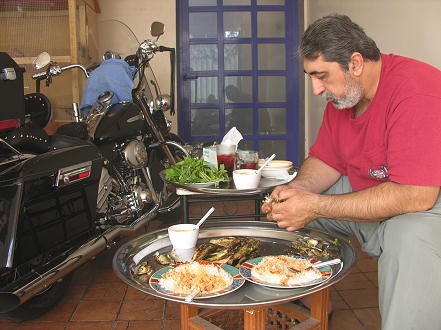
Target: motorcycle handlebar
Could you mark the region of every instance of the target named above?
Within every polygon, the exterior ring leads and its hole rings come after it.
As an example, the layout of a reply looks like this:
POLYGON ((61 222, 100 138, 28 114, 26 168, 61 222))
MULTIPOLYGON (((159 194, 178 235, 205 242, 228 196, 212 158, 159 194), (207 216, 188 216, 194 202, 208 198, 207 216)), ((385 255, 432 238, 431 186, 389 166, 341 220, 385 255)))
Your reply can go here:
POLYGON ((89 75, 86 69, 86 68, 81 65, 77 64, 74 64, 63 67, 60 68, 57 64, 51 64, 46 72, 42 72, 31 75, 34 80, 41 80, 47 78, 51 76, 55 76, 61 74, 61 72, 67 70, 75 68, 78 68, 82 70, 82 71, 88 79, 89 75))

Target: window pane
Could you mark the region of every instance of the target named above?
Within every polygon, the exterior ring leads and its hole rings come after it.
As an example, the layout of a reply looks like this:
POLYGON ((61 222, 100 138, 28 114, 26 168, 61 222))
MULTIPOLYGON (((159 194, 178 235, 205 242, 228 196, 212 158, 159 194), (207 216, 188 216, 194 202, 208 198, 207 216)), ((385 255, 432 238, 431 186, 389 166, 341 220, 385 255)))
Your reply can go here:
POLYGON ((189 0, 189 5, 190 7, 195 6, 216 6, 217 4, 217 0, 189 0))
POLYGON ((223 0, 223 5, 226 6, 242 5, 246 6, 247 5, 251 5, 251 1, 249 0, 223 0))
POLYGON ((191 109, 191 132, 192 136, 215 136, 219 135, 219 114, 218 109, 191 109))
POLYGON ((285 5, 285 0, 257 0, 257 5, 285 5))
MULTIPOLYGON (((254 141, 252 140, 246 140, 244 139, 240 141, 238 145, 238 149, 243 150, 255 150, 254 143, 254 141)), ((260 160, 260 155, 259 158, 260 160)))
POLYGON ((205 103, 214 104, 218 103, 218 77, 199 77, 196 79, 191 81, 191 103, 205 103))
POLYGON ((234 125, 238 129, 241 134, 253 134, 253 108, 237 108, 235 109, 225 109, 225 131, 228 132, 234 125))
POLYGON ((285 56, 286 52, 285 51, 285 44, 258 44, 258 70, 286 70, 285 56))
POLYGON ((257 13, 257 22, 258 38, 281 38, 285 37, 285 13, 283 12, 261 11, 257 13))
POLYGON ((230 76, 225 78, 225 103, 245 103, 252 102, 252 76, 230 76))
POLYGON ((259 130, 259 134, 263 135, 274 134, 286 134, 286 108, 259 108, 258 112, 259 130))
POLYGON ((224 27, 224 37, 228 39, 241 38, 247 38, 251 37, 251 16, 250 12, 246 12, 240 11, 242 12, 224 12, 223 16, 224 22, 223 21, 224 27))
POLYGON ((218 54, 217 45, 190 45, 190 67, 191 71, 217 71, 218 67, 218 54))
POLYGON ((258 76, 258 97, 260 102, 286 102, 286 80, 285 76, 258 76))
POLYGON ((276 159, 281 160, 286 160, 286 141, 284 140, 260 140, 258 154, 259 152, 259 158, 262 159, 266 158, 272 155, 273 153, 276 154, 276 159))
POLYGON ((217 38, 217 12, 206 12, 202 13, 189 13, 189 30, 190 38, 217 38))
POLYGON ((252 70, 252 52, 250 44, 224 44, 224 70, 252 70))

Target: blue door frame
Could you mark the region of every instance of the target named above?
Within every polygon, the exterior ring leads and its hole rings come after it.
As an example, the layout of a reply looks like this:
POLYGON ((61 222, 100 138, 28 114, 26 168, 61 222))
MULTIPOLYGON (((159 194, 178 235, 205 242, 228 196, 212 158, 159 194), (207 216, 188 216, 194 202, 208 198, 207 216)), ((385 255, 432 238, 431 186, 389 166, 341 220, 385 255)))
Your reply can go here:
POLYGON ((217 6, 188 6, 189 0, 176 0, 177 10, 177 40, 178 72, 177 81, 178 107, 178 132, 180 137, 188 143, 215 141, 221 141, 226 132, 225 123, 225 110, 231 107, 238 108, 253 108, 253 133, 244 135, 244 138, 252 148, 259 150, 259 144, 267 140, 277 140, 286 141, 286 158, 297 164, 304 158, 304 141, 303 84, 303 68, 300 72, 300 64, 296 54, 300 30, 303 26, 303 2, 295 0, 285 0, 285 4, 281 6, 269 5, 262 6, 257 4, 257 0, 251 0, 251 6, 223 6, 223 0, 217 0, 217 6), (252 70, 246 71, 224 71, 223 50, 224 44, 245 43, 252 44, 252 70), (224 39, 223 30, 223 14, 227 11, 244 11, 251 12, 251 21, 252 33, 251 38, 224 39), (285 11, 285 38, 257 38, 257 11, 285 11), (286 70, 257 70, 258 43, 285 43, 286 70), (218 68, 216 72, 196 71, 190 72, 190 46, 198 44, 214 44, 218 46, 218 68), (199 109, 211 108, 219 110, 219 134, 212 136, 191 136, 191 109, 199 109), (219 102, 215 104, 191 104, 190 98, 191 78, 213 76, 218 76, 218 88, 219 102), (246 103, 224 103, 224 78, 235 75, 248 76, 252 77, 252 102, 246 103), (217 12, 217 37, 200 39, 190 38, 189 33, 189 14, 197 12, 217 12), (284 76, 286 81, 286 102, 258 102, 258 83, 259 76, 284 76), (286 108, 286 131, 281 134, 259 134, 258 108, 286 108))

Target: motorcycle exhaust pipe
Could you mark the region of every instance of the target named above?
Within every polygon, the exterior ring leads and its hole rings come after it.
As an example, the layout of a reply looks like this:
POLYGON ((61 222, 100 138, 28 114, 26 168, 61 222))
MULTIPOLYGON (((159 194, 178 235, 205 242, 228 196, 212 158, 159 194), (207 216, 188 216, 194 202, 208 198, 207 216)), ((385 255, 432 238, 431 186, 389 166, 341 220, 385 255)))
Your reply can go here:
POLYGON ((114 240, 125 233, 135 231, 141 228, 147 222, 151 220, 157 215, 159 206, 157 203, 152 210, 140 217, 130 225, 124 225, 118 226, 101 235, 90 240, 75 251, 65 260, 31 282, 13 292, 0 292, 0 313, 5 313, 11 311, 27 301, 37 294, 46 289, 51 285, 65 276, 105 249, 114 240))

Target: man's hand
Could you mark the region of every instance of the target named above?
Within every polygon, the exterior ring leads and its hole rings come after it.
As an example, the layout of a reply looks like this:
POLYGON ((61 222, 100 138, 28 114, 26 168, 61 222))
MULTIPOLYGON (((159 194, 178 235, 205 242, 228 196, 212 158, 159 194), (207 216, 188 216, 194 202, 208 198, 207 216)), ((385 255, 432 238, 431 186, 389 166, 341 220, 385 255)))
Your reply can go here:
POLYGON ((281 228, 285 228, 289 231, 293 231, 302 228, 311 221, 319 217, 316 211, 318 207, 319 195, 311 192, 303 188, 292 186, 294 187, 283 186, 287 188, 283 188, 277 187, 271 196, 277 196, 279 203, 272 203, 271 206, 267 205, 267 208, 262 207, 262 211, 267 213, 267 219, 277 221, 278 226, 281 228))

